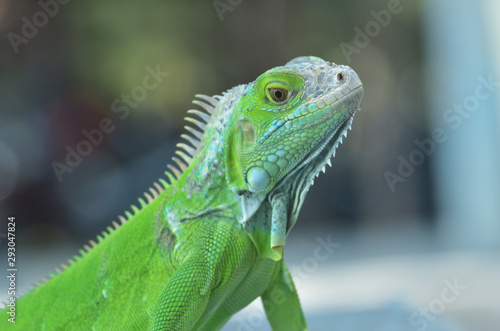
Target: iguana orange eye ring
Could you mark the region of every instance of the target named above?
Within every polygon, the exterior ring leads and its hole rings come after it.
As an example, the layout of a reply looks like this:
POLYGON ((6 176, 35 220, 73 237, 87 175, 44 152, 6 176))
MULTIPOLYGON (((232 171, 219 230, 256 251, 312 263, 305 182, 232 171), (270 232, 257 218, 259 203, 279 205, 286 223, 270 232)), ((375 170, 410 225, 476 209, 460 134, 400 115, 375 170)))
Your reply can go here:
POLYGON ((279 88, 270 88, 269 87, 268 92, 272 100, 278 103, 282 103, 288 100, 289 91, 285 90, 287 89, 279 88))

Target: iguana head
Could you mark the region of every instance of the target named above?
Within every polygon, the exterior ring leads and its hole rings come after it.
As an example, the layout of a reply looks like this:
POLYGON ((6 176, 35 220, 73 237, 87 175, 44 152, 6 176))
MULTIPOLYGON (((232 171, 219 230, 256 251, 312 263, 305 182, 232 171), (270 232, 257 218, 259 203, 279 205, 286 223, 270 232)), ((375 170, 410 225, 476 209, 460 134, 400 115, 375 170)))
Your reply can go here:
POLYGON ((240 194, 246 192, 261 195, 270 193, 292 177, 296 183, 298 195, 306 191, 314 178, 329 160, 346 131, 350 127, 354 114, 359 108, 363 93, 362 83, 355 72, 349 67, 328 62, 316 57, 299 57, 289 62, 284 66, 272 69, 259 76, 256 81, 246 86, 242 96, 234 107, 228 125, 230 132, 226 157, 227 180, 232 190, 240 194))
POLYGON ((281 258, 286 236, 295 223, 308 190, 314 179, 330 160, 342 138, 350 128, 354 114, 359 109, 363 93, 362 83, 355 72, 349 67, 328 62, 316 57, 299 57, 282 66, 267 71, 250 84, 237 86, 218 96, 196 95, 201 99, 193 102, 206 110, 208 114, 195 110, 187 111, 202 119, 185 118, 201 130, 185 127, 193 136, 183 135, 193 146, 178 144, 184 151, 175 151, 186 163, 176 157, 172 158, 182 171, 168 165, 177 178, 176 187, 172 192, 179 195, 171 203, 175 212, 166 213, 177 217, 169 221, 173 228, 185 220, 217 208, 228 209, 244 227, 257 249, 259 255, 276 261, 281 258))

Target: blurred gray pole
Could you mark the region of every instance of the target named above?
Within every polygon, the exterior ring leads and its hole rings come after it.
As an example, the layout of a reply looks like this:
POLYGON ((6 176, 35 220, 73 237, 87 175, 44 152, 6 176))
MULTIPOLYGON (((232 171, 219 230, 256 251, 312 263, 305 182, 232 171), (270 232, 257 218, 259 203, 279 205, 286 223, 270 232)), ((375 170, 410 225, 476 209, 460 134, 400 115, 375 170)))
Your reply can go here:
POLYGON ((489 43, 500 42, 490 39, 485 22, 483 1, 459 0, 434 0, 425 2, 423 23, 426 60, 428 64, 426 82, 430 108, 431 128, 442 128, 446 133, 448 138, 445 142, 438 144, 436 152, 430 159, 433 164, 439 239, 447 246, 455 248, 488 248, 500 246, 500 152, 499 117, 500 75, 492 65, 489 43))

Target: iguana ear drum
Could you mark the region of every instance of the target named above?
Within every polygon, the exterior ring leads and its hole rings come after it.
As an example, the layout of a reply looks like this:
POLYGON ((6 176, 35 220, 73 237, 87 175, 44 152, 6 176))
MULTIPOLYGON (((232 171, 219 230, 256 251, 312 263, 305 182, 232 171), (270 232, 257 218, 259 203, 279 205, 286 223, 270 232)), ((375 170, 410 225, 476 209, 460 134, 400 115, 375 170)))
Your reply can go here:
POLYGON ((243 135, 246 141, 253 144, 255 141, 255 132, 254 127, 250 121, 246 120, 243 120, 238 123, 243 133, 243 135))
POLYGON ((260 167, 256 166, 249 169, 246 176, 246 180, 248 184, 253 190, 257 191, 261 191, 266 189, 269 185, 271 181, 271 180, 270 176, 266 170, 260 167))

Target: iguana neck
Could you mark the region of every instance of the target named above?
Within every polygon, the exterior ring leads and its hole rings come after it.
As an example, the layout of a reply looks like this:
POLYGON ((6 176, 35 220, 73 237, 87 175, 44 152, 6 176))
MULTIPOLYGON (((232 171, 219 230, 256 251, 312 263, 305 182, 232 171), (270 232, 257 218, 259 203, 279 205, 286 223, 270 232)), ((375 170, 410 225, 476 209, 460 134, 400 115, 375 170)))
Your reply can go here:
POLYGON ((244 84, 235 87, 224 94, 217 106, 213 109, 212 114, 207 123, 195 155, 187 168, 172 186, 172 191, 166 197, 163 207, 163 214, 168 223, 175 229, 178 222, 210 210, 221 210, 228 216, 234 217, 240 220, 241 214, 240 197, 229 188, 226 179, 227 170, 225 160, 225 148, 228 148, 225 138, 226 123, 235 105, 246 87, 244 84))

